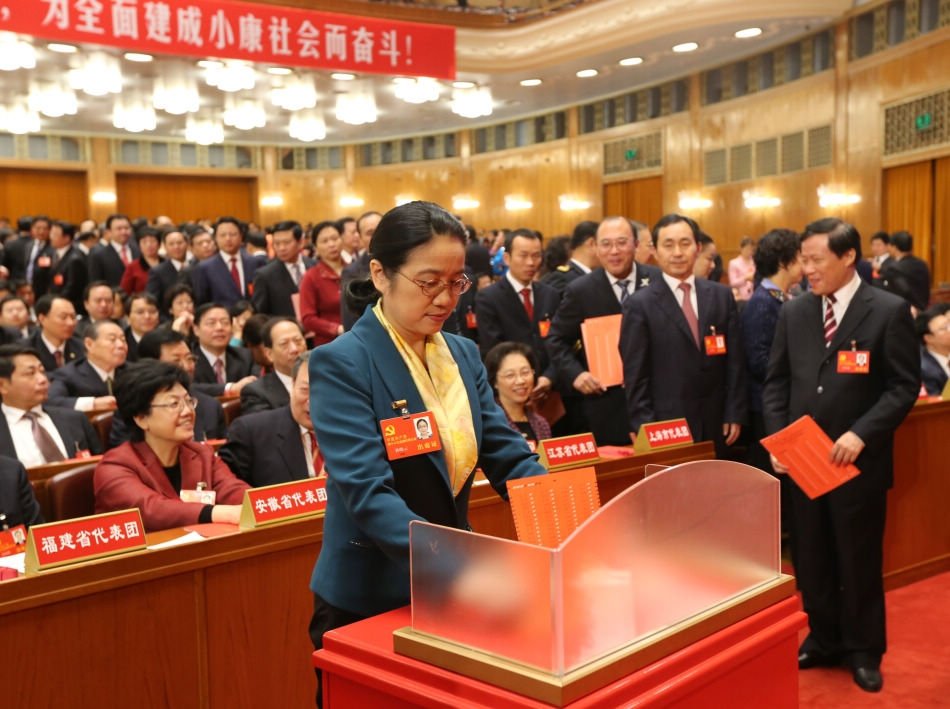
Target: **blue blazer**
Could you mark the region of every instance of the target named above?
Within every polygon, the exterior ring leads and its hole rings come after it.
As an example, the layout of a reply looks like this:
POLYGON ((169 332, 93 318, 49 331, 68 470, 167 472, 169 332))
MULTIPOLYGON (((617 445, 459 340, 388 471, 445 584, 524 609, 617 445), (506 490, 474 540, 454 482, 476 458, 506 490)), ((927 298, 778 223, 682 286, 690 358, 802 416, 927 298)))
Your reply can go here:
MULTIPOLYGON (((457 496, 453 495, 442 450, 389 462, 382 439, 379 421, 396 416, 391 403, 404 398, 411 414, 426 410, 409 371, 389 336, 372 312, 366 312, 348 333, 312 351, 309 364, 312 416, 329 478, 323 545, 311 579, 311 590, 332 605, 365 617, 409 604, 409 522, 420 519, 461 529, 468 528, 467 513, 472 473, 457 496)), ((470 340, 447 334, 446 340, 455 359, 470 402, 479 454, 477 463, 498 493, 506 498, 506 480, 545 473, 521 435, 509 427, 502 409, 496 404, 476 348, 470 340)))
POLYGON ((749 411, 756 413, 762 413, 762 387, 767 373, 768 363, 779 315, 783 302, 760 283, 755 290, 743 309, 740 318, 742 335, 748 375, 748 391, 749 411))
POLYGON ((242 264, 244 275, 244 292, 239 291, 228 267, 218 254, 199 262, 192 275, 196 304, 200 305, 209 302, 216 302, 228 308, 239 300, 250 300, 256 270, 261 266, 260 260, 248 255, 242 248, 238 253, 242 264))

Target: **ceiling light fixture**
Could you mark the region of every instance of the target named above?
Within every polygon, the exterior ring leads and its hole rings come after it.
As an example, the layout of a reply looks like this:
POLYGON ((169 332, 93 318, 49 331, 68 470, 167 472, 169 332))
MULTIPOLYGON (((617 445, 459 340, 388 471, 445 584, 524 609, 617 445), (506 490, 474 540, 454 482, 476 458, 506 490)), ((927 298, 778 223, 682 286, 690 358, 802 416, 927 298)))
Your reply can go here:
POLYGON ((200 106, 200 97, 196 80, 183 63, 171 61, 162 69, 164 73, 155 79, 153 90, 153 104, 156 109, 163 110, 172 115, 180 115, 197 112, 200 106))
POLYGON ((758 27, 748 27, 750 28, 740 29, 734 33, 735 38, 741 39, 759 37, 762 33, 762 29, 758 27))
POLYGON ((281 76, 289 75, 292 73, 292 69, 285 67, 281 67, 275 66, 273 67, 269 67, 266 69, 267 73, 272 75, 281 76))
POLYGON ((15 34, 11 32, 0 32, 0 70, 11 71, 22 68, 29 69, 35 68, 35 50, 29 42, 22 40, 15 34))
POLYGON ((222 115, 224 124, 240 130, 250 130, 266 126, 266 112, 262 102, 258 100, 249 98, 237 98, 229 95, 225 101, 225 109, 222 115))
POLYGON ((206 67, 206 82, 210 85, 216 87, 222 91, 231 93, 243 90, 250 90, 254 88, 256 80, 256 72, 251 64, 237 60, 229 60, 223 64, 218 63, 218 66, 211 65, 206 67))
POLYGON ((466 89, 454 89, 450 106, 452 111, 458 115, 468 118, 476 118, 491 115, 493 108, 493 102, 490 90, 486 87, 466 89))
POLYGON ((152 55, 136 52, 127 52, 123 55, 126 60, 139 63, 147 63, 153 61, 152 55))
POLYGON ((96 96, 103 96, 110 93, 117 94, 122 91, 122 77, 118 58, 100 51, 93 51, 79 58, 79 67, 68 72, 68 84, 75 90, 80 90, 89 95, 96 96))
POLYGON ((25 97, 21 97, 14 100, 13 104, 9 106, 0 106, 0 130, 15 134, 24 134, 39 131, 41 126, 39 115, 35 110, 31 110, 27 104, 25 97))
POLYGON ((78 47, 69 44, 59 43, 50 43, 45 46, 49 50, 56 53, 67 54, 72 54, 78 52, 78 47))
POLYGON ((202 145, 221 144, 224 139, 224 130, 223 125, 220 121, 207 117, 189 117, 186 122, 185 137, 187 141, 202 145))
POLYGON ((695 42, 686 42, 673 46, 672 50, 677 53, 684 53, 693 51, 698 48, 698 44, 695 42))
POLYGON ((578 78, 587 78, 592 77, 598 75, 598 71, 595 69, 586 69, 575 72, 578 78))
POLYGON ((459 81, 453 81, 452 87, 458 89, 468 89, 475 88, 476 86, 475 82, 469 81, 461 80, 459 81))
POLYGON ((356 126, 368 123, 374 123, 377 119, 377 111, 374 96, 368 91, 358 91, 352 93, 339 95, 336 102, 335 113, 337 119, 347 124, 356 126))
POLYGON ((356 79, 356 75, 351 73, 337 72, 331 74, 331 78, 335 80, 342 81, 351 81, 356 79))
POLYGON ((151 102, 147 102, 142 95, 129 93, 116 99, 113 112, 113 124, 115 128, 134 133, 155 130, 157 123, 156 114, 151 102))
POLYGON ((31 87, 28 96, 28 105, 31 110, 52 118, 57 118, 66 115, 76 115, 78 108, 78 104, 75 92, 59 80, 46 82, 35 82, 31 87))
POLYGON ((317 94, 313 78, 309 76, 302 77, 294 75, 283 80, 283 84, 271 90, 271 101, 274 105, 289 111, 298 111, 304 109, 315 108, 317 101, 317 94))
POLYGON ((221 61, 213 60, 200 60, 195 63, 200 67, 206 69, 217 69, 223 67, 223 63, 221 61))
POLYGON ((631 57, 622 59, 619 61, 619 65, 624 66, 634 66, 639 65, 643 63, 643 57, 631 57))
POLYGON ((303 142, 311 142, 322 140, 326 137, 326 124, 324 118, 315 111, 308 110, 296 113, 291 116, 288 129, 290 137, 294 138, 303 142))
POLYGON ((440 86, 436 80, 428 77, 419 77, 419 78, 396 82, 394 90, 395 96, 405 102, 412 104, 419 104, 438 100, 440 96, 440 86))
POLYGON ((542 84, 542 79, 533 78, 531 79, 524 79, 519 82, 521 86, 526 87, 530 87, 537 86, 542 84))

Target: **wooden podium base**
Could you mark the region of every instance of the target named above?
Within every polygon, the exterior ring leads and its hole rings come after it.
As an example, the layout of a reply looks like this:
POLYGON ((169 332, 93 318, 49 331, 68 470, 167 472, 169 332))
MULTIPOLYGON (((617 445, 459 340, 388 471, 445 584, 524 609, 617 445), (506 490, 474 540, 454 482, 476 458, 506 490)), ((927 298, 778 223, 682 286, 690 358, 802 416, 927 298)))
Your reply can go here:
MULTIPOLYGON (((808 622, 796 597, 789 597, 791 581, 784 579, 759 597, 765 609, 755 612, 740 601, 718 610, 719 620, 695 618, 696 629, 680 628, 678 640, 675 632, 651 638, 651 649, 642 648, 627 674, 604 685, 594 666, 588 670, 599 681, 583 685, 575 681, 574 688, 588 687, 588 693, 565 705, 573 709, 615 709, 619 706, 658 709, 704 709, 727 706, 731 709, 798 709, 797 635, 808 622), (701 627, 705 621, 717 624, 701 627)), ((454 709, 543 709, 555 704, 526 696, 524 684, 508 688, 393 652, 394 632, 410 623, 410 609, 406 607, 328 632, 324 637, 324 648, 313 654, 313 664, 323 670, 325 709, 377 706, 396 709, 418 707, 454 709)))
POLYGON ((401 628, 393 632, 393 646, 395 652, 541 701, 558 707, 562 707, 617 680, 793 595, 795 591, 795 578, 784 574, 771 581, 704 612, 621 648, 560 676, 551 672, 415 631, 410 627, 401 628))

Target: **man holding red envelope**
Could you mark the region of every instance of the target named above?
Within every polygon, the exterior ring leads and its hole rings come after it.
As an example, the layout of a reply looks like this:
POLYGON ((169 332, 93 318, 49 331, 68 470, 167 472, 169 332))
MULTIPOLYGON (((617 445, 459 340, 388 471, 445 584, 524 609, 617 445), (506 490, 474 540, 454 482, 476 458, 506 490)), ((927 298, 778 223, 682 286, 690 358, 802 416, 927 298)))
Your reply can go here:
MULTIPOLYGON (((774 433, 809 414, 832 442, 830 461, 837 466, 855 465, 861 473, 828 492, 811 500, 798 484, 791 485, 793 561, 811 631, 799 651, 799 668, 843 665, 852 670, 856 684, 866 691, 879 692, 883 683, 879 665, 886 646, 882 561, 887 489, 893 484, 893 434, 915 402, 920 386, 920 363, 909 306, 901 299, 862 283, 855 269, 861 257, 861 238, 854 227, 834 217, 810 223, 802 236, 802 261, 810 292, 782 305, 763 392, 763 410, 767 432, 774 433)), ((788 472, 789 461, 771 458, 777 472, 788 472)))

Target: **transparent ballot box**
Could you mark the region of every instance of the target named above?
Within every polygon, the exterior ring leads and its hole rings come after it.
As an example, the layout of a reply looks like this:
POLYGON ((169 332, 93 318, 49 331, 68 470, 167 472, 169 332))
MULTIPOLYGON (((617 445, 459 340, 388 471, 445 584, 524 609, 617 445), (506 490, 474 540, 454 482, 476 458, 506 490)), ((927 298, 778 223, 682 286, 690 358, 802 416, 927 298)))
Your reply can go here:
MULTIPOLYGON (((444 647, 474 654, 491 664, 514 663, 561 680, 630 647, 647 645, 652 637, 669 639, 671 628, 714 617, 717 608, 733 608, 727 619, 706 629, 709 634, 738 619, 735 600, 767 595, 745 613, 750 614, 793 593, 793 580, 780 574, 779 482, 770 475, 746 465, 723 461, 696 461, 668 468, 644 479, 610 501, 576 529, 558 548, 546 548, 419 522, 410 526, 411 556, 412 627, 405 634, 417 638, 437 638, 444 647)), ((397 630, 396 651, 408 654, 400 645, 397 630)))

